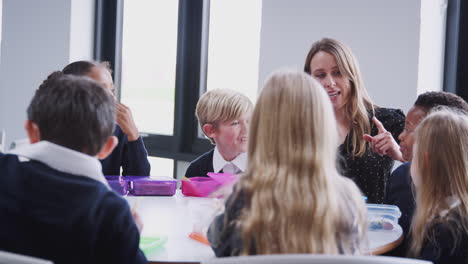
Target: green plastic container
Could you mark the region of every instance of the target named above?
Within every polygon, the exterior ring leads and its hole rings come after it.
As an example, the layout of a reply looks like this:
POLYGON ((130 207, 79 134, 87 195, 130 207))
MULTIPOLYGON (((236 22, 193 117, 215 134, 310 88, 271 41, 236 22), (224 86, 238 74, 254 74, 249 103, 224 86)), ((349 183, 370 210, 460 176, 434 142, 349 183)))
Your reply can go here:
POLYGON ((150 254, 162 247, 164 246, 167 241, 167 237, 165 236, 153 236, 149 237, 140 237, 140 241, 139 246, 142 251, 146 255, 150 254))

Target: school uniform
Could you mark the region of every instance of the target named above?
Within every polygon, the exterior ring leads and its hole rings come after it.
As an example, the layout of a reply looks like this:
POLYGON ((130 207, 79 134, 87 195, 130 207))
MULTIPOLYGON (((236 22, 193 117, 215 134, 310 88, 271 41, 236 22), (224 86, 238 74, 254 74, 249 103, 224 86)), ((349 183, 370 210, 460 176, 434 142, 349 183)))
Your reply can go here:
POLYGON ((114 136, 118 137, 118 145, 107 158, 101 161, 103 174, 106 175, 120 175, 121 168, 122 166, 122 175, 141 176, 150 176, 150 165, 147 157, 148 153, 140 136, 136 141, 129 142, 126 134, 122 130, 119 125, 116 125, 114 132, 114 136))
POLYGON ((415 208, 415 198, 413 194, 412 187, 412 182, 410 172, 411 162, 406 162, 398 167, 390 176, 387 183, 387 187, 385 203, 398 206, 403 215, 399 218, 399 223, 403 230, 405 234, 409 232, 411 221, 415 208))
POLYGON ((52 260, 55 264, 66 263, 147 263, 145 257, 139 248, 139 232, 135 224, 128 204, 125 200, 110 189, 103 175, 101 166, 96 158, 46 141, 43 141, 13 150, 10 154, 0 154, 0 250, 52 260))
MULTIPOLYGON (((468 233, 460 227, 459 223, 463 221, 466 223, 468 222, 467 216, 462 216, 454 210, 453 210, 448 213, 442 212, 438 217, 444 218, 447 220, 443 222, 438 222, 436 218, 428 229, 427 234, 431 235, 431 238, 426 240, 422 247, 419 258, 425 260, 431 261, 435 264, 443 264, 447 263, 454 264, 464 264, 468 263, 468 233)), ((450 209, 453 209, 458 206, 459 200, 455 200, 449 202, 450 209)))
MULTIPOLYGON (((244 246, 241 235, 242 231, 239 225, 239 219, 241 218, 243 209, 248 202, 242 189, 236 192, 237 184, 232 194, 226 201, 225 206, 225 211, 221 214, 215 217, 210 226, 207 233, 207 237, 214 252, 217 257, 239 256, 243 250, 244 246)), ((363 241, 357 236, 358 230, 364 228, 365 225, 355 222, 355 216, 359 210, 365 210, 364 205, 360 206, 354 203, 350 195, 354 192, 358 193, 358 189, 350 179, 339 177, 335 183, 339 186, 340 191, 337 196, 341 212, 348 217, 341 218, 340 225, 342 232, 336 232, 336 237, 340 254, 352 254, 361 253, 367 241, 363 241)), ((254 244, 248 251, 249 255, 256 255, 257 251, 254 244)))
POLYGON ((410 172, 411 162, 405 162, 396 169, 394 171, 388 179, 386 190, 385 204, 395 205, 398 206, 402 214, 399 220, 399 224, 402 228, 405 239, 397 248, 387 255, 406 257, 409 245, 409 235, 411 223, 415 208, 415 198, 412 189, 412 182, 410 172))
POLYGON ((198 158, 190 163, 190 164, 186 171, 185 177, 189 178, 192 177, 206 177, 208 172, 215 172, 217 173, 222 172, 234 174, 238 174, 244 172, 247 167, 247 154, 243 153, 239 154, 234 160, 230 161, 225 161, 216 146, 214 149, 202 155, 198 158))

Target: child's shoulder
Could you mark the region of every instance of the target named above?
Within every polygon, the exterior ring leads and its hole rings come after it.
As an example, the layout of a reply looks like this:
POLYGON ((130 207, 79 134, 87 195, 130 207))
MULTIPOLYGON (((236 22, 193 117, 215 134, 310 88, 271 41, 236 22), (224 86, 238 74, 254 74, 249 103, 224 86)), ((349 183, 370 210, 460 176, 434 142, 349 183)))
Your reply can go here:
POLYGON ((203 154, 191 162, 188 168, 187 169, 185 176, 189 178, 191 177, 200 176, 204 176, 209 172, 213 172, 213 157, 214 149, 211 150, 203 154))
POLYGON ((190 163, 192 164, 190 165, 194 164, 198 164, 210 162, 211 164, 213 160, 214 149, 211 150, 201 155, 190 163))

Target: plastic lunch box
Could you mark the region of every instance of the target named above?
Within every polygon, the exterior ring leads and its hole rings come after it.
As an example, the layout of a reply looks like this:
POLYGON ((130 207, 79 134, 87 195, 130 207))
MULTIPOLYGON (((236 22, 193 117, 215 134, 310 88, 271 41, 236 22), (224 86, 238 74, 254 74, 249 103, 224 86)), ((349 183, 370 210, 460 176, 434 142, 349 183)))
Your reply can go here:
POLYGON ((176 193, 177 180, 170 177, 166 177, 162 176, 158 177, 136 176, 105 176, 111 188, 118 193, 123 195, 146 196, 172 196, 176 193))
POLYGON ((386 230, 393 229, 393 227, 398 225, 398 220, 401 216, 401 213, 398 207, 393 205, 377 204, 366 204, 368 213, 369 230, 374 231, 382 229, 386 230))

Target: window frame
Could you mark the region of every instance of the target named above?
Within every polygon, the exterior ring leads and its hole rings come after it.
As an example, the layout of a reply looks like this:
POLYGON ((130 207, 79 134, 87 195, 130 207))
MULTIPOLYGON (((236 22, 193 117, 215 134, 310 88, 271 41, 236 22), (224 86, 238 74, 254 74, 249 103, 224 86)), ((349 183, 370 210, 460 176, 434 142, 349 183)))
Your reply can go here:
MULTIPOLYGON (((207 31, 203 31, 206 26, 206 20, 209 1, 199 0, 179 0, 178 27, 176 64, 175 98, 174 107, 174 128, 173 135, 165 135, 149 133, 142 135, 148 154, 152 156, 183 161, 190 161, 213 148, 209 141, 198 136, 198 122, 195 116, 195 108, 201 92, 205 90, 206 68, 207 31)), ((117 96, 120 101, 121 93, 121 79, 123 16, 124 0, 96 0, 95 31, 95 40, 94 59, 100 61, 110 61, 113 72, 114 83, 117 90, 117 96)), ((176 165, 173 172, 176 173, 176 165)))
POLYGON ((466 1, 460 0, 447 0, 447 7, 446 35, 445 46, 444 71, 444 81, 443 90, 449 92, 455 93, 468 101, 468 76, 464 73, 468 70, 468 66, 467 62, 468 58, 468 48, 466 48, 468 44, 468 7, 466 1))

